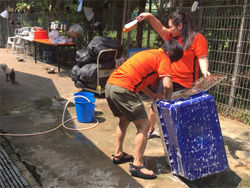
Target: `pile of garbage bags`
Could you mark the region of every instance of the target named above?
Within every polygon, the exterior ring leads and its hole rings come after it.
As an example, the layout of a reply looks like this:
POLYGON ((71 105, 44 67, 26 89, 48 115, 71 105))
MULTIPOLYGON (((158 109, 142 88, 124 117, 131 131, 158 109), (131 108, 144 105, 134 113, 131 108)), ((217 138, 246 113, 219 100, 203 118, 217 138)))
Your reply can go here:
MULTIPOLYGON (((122 49, 123 51, 121 44, 117 41, 109 37, 98 36, 98 37, 93 38, 91 42, 88 45, 86 49, 82 49, 77 51, 76 56, 76 63, 72 69, 71 72, 71 77, 74 82, 75 86, 78 88, 85 88, 96 89, 97 85, 97 59, 98 55, 102 50, 109 49, 117 49, 118 53, 116 59, 120 58, 122 54, 122 49)), ((99 70, 104 69, 108 69, 113 70, 111 69, 115 68, 116 63, 114 57, 114 53, 108 52, 99 57, 99 70)), ((99 85, 103 88, 104 88, 108 77, 104 78, 100 78, 99 81, 99 85)))

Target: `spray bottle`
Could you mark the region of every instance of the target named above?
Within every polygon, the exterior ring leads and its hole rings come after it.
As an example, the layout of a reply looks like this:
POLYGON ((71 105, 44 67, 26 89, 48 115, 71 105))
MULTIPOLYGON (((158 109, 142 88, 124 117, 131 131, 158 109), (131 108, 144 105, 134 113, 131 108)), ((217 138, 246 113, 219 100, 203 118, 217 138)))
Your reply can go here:
POLYGON ((131 22, 126 24, 124 27, 123 32, 127 32, 131 30, 136 27, 136 26, 138 22, 138 20, 135 20, 131 22))

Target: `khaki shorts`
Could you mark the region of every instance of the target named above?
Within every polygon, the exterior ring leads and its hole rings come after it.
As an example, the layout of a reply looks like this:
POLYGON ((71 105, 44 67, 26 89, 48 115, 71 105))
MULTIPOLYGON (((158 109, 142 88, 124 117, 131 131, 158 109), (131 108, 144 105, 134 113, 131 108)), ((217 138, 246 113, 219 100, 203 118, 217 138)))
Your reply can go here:
POLYGON ((133 92, 124 88, 115 85, 107 84, 105 87, 105 95, 109 106, 115 117, 126 117, 128 121, 135 121, 140 119, 147 118, 147 114, 143 103, 139 94, 133 92))

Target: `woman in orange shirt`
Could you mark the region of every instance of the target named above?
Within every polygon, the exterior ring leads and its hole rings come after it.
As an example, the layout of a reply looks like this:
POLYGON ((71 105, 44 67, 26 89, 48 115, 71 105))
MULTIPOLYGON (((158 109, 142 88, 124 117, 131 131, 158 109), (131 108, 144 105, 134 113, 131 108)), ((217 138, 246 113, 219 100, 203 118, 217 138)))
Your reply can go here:
MULTIPOLYGON (((172 64, 172 71, 173 91, 177 91, 186 88, 192 88, 194 81, 198 79, 199 71, 200 67, 201 72, 204 77, 208 77, 210 74, 208 70, 209 64, 208 57, 208 46, 205 37, 201 34, 195 31, 191 19, 186 13, 179 11, 170 14, 168 22, 168 27, 164 27, 160 21, 150 13, 142 13, 136 18, 140 22, 147 19, 153 28, 161 37, 165 41, 174 38, 183 45, 184 51, 183 57, 178 62, 172 64)), ((156 122, 155 114, 151 108, 149 114, 149 119, 151 124, 148 136, 149 139, 154 130, 154 126, 156 122)))

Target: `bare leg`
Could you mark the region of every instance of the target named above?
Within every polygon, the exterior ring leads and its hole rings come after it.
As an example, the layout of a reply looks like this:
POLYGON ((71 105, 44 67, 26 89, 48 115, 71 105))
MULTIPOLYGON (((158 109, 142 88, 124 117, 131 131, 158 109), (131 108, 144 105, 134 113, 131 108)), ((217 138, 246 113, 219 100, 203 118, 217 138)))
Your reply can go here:
POLYGON ((127 129, 130 122, 124 117, 119 117, 120 121, 119 122, 119 126, 117 128, 116 133, 116 137, 115 139, 116 143, 116 147, 115 156, 119 156, 122 155, 123 151, 123 144, 124 138, 126 134, 127 129))
MULTIPOLYGON (((142 119, 135 121, 134 122, 137 128, 137 133, 135 139, 135 153, 134 160, 133 164, 136 166, 142 166, 143 164, 143 156, 147 143, 147 135, 149 128, 150 124, 148 118, 143 118, 145 119, 142 119)), ((153 175, 153 171, 146 169, 141 169, 141 173, 142 172, 149 175, 153 175)))
POLYGON ((148 133, 150 133, 154 131, 154 127, 156 123, 156 114, 152 109, 151 107, 148 115, 150 124, 150 127, 148 133))

